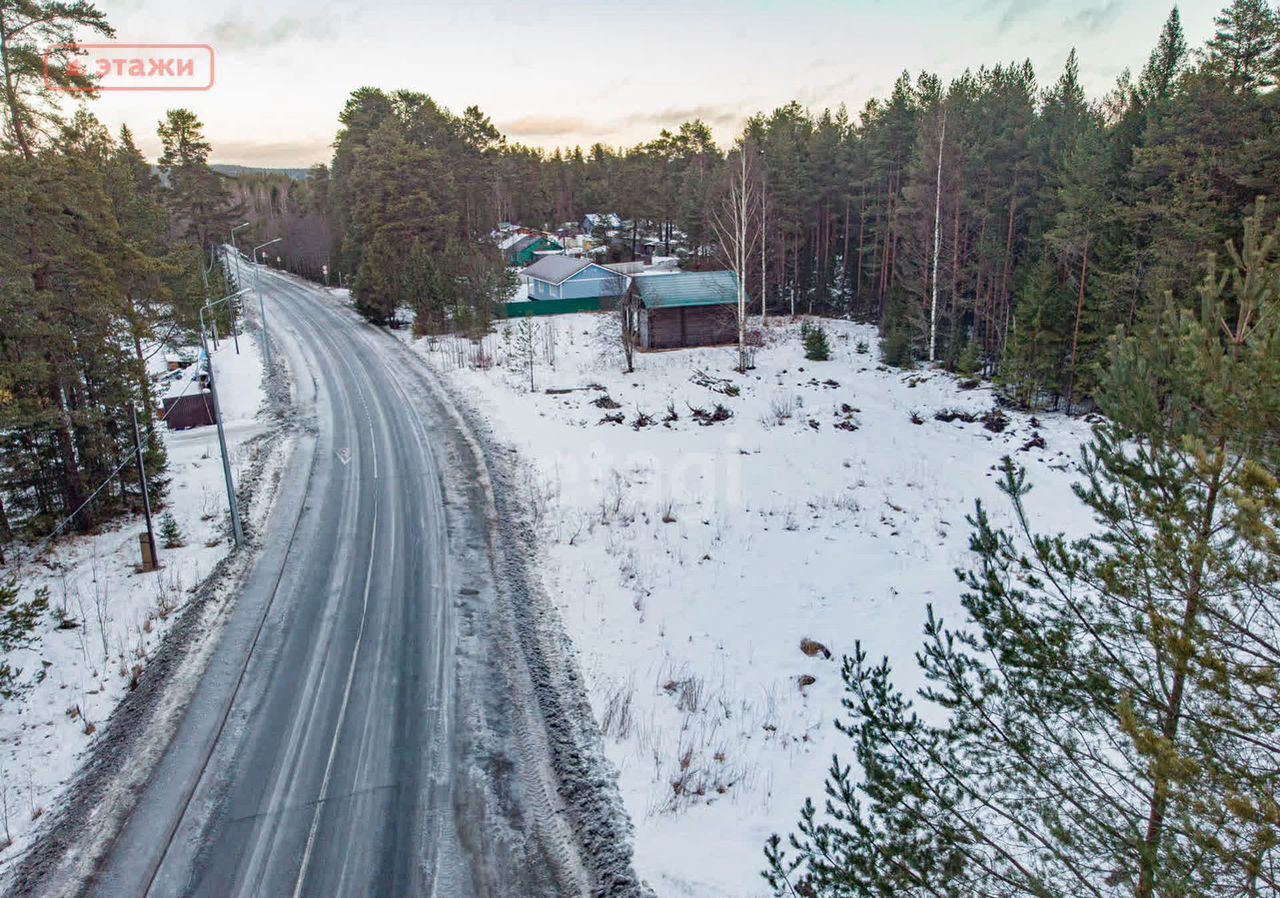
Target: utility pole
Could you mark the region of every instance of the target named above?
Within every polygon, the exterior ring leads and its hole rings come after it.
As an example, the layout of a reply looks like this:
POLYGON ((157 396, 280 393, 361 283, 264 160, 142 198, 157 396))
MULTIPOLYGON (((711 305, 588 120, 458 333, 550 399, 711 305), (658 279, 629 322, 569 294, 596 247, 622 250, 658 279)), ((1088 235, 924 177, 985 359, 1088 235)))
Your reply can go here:
POLYGON ((269 336, 264 304, 260 288, 258 271, 259 267, 258 252, 265 247, 281 241, 281 236, 253 248, 254 284, 260 304, 260 314, 262 333, 263 354, 266 368, 269 374, 272 368, 269 341, 269 336))
POLYGON ((236 232, 250 225, 250 222, 244 222, 232 228, 230 232, 230 242, 235 258, 236 284, 237 290, 243 286, 240 282, 239 254, 235 239, 236 232))
MULTIPOLYGON (((210 295, 210 290, 209 275, 213 268, 214 263, 212 253, 210 267, 206 270, 203 265, 203 257, 202 255, 201 267, 202 279, 206 295, 206 307, 209 307, 210 295)), ((216 326, 216 320, 212 320, 212 332, 213 342, 215 350, 218 348, 218 336, 216 326)))
POLYGON ((138 468, 144 506, 144 513, 151 561, 155 567, 159 567, 159 561, 149 498, 149 490, 145 467, 136 408, 131 405, 131 413, 136 460, 138 468))
POLYGON ((226 302, 232 301, 245 291, 241 290, 206 306, 200 310, 201 341, 207 362, 211 397, 215 417, 223 470, 227 493, 234 540, 237 547, 244 545, 244 537, 226 444, 224 427, 219 405, 213 360, 208 348, 204 318, 205 310, 226 302))
MULTIPOLYGON (((239 263, 239 253, 235 243, 235 235, 237 231, 249 226, 250 222, 245 222, 232 228, 230 232, 231 244, 231 248, 233 255, 235 270, 235 287, 238 291, 243 287, 239 263)), ((236 308, 234 302, 231 307, 231 315, 233 334, 235 341, 236 353, 239 354, 238 337, 236 325, 236 308)))

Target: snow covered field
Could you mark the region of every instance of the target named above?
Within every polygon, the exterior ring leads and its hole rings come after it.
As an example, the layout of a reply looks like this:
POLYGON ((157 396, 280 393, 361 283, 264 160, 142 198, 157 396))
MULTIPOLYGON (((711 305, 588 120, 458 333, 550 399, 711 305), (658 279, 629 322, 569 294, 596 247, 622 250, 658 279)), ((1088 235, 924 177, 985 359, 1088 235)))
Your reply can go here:
POLYGON ((611 316, 578 315, 505 323, 480 345, 449 339, 415 340, 422 355, 445 373, 529 466, 529 496, 539 517, 546 585, 571 637, 637 834, 636 871, 662 895, 744 898, 768 894, 760 875, 763 842, 772 833, 790 831, 805 795, 819 797, 832 752, 848 753, 832 722, 840 712, 840 658, 860 639, 872 657, 889 656, 907 690, 920 683, 913 663, 928 603, 950 621, 961 612, 954 568, 968 565, 968 515, 981 498, 999 522, 1009 517, 993 470, 1007 453, 1026 466, 1035 489, 1028 501, 1034 527, 1078 533, 1090 522, 1070 491, 1078 445, 1089 433, 1083 421, 1009 412, 1006 429, 996 433, 979 422, 935 420, 943 409, 983 415, 995 405, 989 389, 963 389, 952 376, 926 371, 910 373, 879 366, 874 328, 828 321, 832 360, 807 362, 796 323, 771 322, 748 375, 734 374, 735 349, 719 348, 636 354, 635 373, 625 375, 611 316))
MULTIPOLYGON (((17 572, 24 599, 40 588, 47 589, 51 614, 41 621, 32 647, 11 653, 10 660, 34 686, 18 700, 0 705, 0 873, 24 848, 35 822, 59 801, 59 792, 74 772, 99 728, 139 674, 192 593, 231 548, 224 481, 215 427, 209 426, 172 433, 160 425, 168 454, 169 491, 163 507, 154 511, 157 531, 162 513, 171 513, 186 544, 166 549, 157 533, 162 570, 141 575, 134 570, 140 559, 138 535, 146 529, 141 517, 114 522, 95 535, 64 538, 17 572)), ((213 357, 233 474, 238 484, 257 448, 249 442, 266 430, 261 362, 256 338, 242 334, 238 356, 231 340, 223 341, 213 357)), ((159 352, 151 361, 157 374, 164 359, 159 352)))

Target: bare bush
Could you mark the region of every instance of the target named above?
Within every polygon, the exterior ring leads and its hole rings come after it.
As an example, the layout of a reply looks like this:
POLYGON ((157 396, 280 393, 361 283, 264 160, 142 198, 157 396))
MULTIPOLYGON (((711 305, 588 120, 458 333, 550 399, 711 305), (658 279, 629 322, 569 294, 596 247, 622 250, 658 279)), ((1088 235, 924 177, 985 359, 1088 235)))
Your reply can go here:
POLYGON ((765 427, 779 427, 793 417, 795 410, 795 400, 793 396, 775 396, 771 401, 768 413, 760 420, 765 427))

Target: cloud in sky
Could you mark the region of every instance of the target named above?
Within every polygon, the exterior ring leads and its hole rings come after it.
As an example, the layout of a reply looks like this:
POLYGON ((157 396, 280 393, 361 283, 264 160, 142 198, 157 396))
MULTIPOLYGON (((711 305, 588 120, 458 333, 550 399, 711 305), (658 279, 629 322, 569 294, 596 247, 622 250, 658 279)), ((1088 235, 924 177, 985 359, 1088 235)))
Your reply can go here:
POLYGON ((324 37, 328 35, 328 27, 323 18, 304 19, 298 16, 286 15, 266 23, 259 23, 248 17, 228 16, 214 23, 210 28, 210 37, 217 50, 264 49, 276 46, 298 36, 324 37))
POLYGON ((739 124, 746 118, 743 110, 748 104, 738 103, 731 106, 711 105, 711 104, 669 108, 657 111, 637 113, 624 119, 625 124, 640 124, 671 128, 690 120, 699 119, 713 127, 729 128, 739 124))
POLYGON ((215 145, 211 160, 218 163, 258 166, 304 167, 314 161, 327 161, 332 152, 331 140, 323 139, 265 142, 246 140, 231 140, 221 139, 215 145))
MULTIPOLYGON (((1101 96, 1122 68, 1142 65, 1174 0, 1071 0, 1048 6, 1037 0, 897 0, 753 0, 749 16, 732 0, 656 0, 647 10, 662 39, 650 28, 617 28, 603 32, 590 0, 570 0, 535 17, 512 17, 509 5, 487 0, 329 0, 319 9, 312 0, 278 0, 269 6, 246 0, 218 0, 203 17, 192 17, 189 5, 168 0, 113 0, 112 22, 123 41, 209 41, 221 55, 215 90, 183 95, 113 93, 95 101, 95 109, 113 129, 127 121, 139 135, 149 134, 170 105, 190 106, 202 119, 220 162, 301 164, 328 159, 339 112, 351 91, 363 85, 420 90, 455 112, 475 103, 514 141, 546 148, 602 143, 630 147, 693 118, 705 120, 722 145, 734 140, 747 116, 796 100, 815 111, 845 102, 854 115, 869 98, 884 96, 899 73, 927 70, 947 81, 970 67, 1030 58, 1046 83, 1055 77, 1072 45, 1078 49, 1086 92, 1101 96), (606 57, 580 55, 581 46, 602 47, 606 57)), ((1191 44, 1211 35, 1213 16, 1227 0, 1179 0, 1191 44)))
POLYGON ((1021 22, 1029 13, 1033 13, 1042 6, 1036 0, 1001 0, 992 4, 1001 12, 997 24, 997 31, 1002 34, 1008 32, 1021 22))
POLYGON ((584 119, 570 116, 549 116, 527 115, 515 119, 496 123, 497 127, 505 134, 511 137, 521 138, 540 137, 558 138, 586 133, 591 129, 591 124, 584 119))
POLYGON ((739 129, 748 115, 746 103, 727 106, 705 104, 703 105, 672 107, 620 116, 591 119, 569 115, 527 115, 494 122, 501 132, 514 140, 535 145, 584 145, 599 142, 616 145, 628 145, 636 135, 645 140, 654 137, 660 128, 675 129, 684 122, 699 119, 714 129, 729 132, 739 129))
POLYGON ((1084 35, 1093 35, 1112 25, 1124 8, 1124 0, 1105 0, 1105 2, 1087 7, 1077 12, 1066 20, 1065 26, 1069 29, 1084 35))

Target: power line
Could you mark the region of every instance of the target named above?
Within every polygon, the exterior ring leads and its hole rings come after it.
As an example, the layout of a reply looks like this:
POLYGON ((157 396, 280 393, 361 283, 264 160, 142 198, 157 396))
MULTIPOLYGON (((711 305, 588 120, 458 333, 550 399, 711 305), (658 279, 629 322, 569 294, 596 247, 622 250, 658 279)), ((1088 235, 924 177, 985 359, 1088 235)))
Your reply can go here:
MULTIPOLYGON (((74 520, 108 485, 114 481, 119 473, 134 460, 134 450, 129 450, 120 462, 90 494, 85 500, 63 519, 23 557, 14 563, 15 568, 31 562, 42 553, 70 522, 74 520)), ((193 365, 194 372, 175 399, 180 399, 185 396, 189 387, 199 379, 200 371, 200 363, 198 359, 193 365)), ((147 429, 145 435, 148 439, 167 418, 168 410, 164 410, 147 429)))

